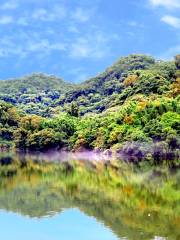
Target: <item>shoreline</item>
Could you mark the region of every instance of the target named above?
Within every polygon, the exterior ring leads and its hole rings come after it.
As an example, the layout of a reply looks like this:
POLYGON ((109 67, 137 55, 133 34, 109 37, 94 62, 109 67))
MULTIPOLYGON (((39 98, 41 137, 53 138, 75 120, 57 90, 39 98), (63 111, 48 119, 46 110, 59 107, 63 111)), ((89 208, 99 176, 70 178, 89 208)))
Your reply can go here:
POLYGON ((138 164, 144 162, 148 162, 154 165, 159 165, 165 162, 169 165, 178 164, 180 167, 180 157, 179 150, 172 151, 155 151, 155 149, 151 149, 151 151, 144 150, 146 149, 136 148, 133 152, 133 150, 129 145, 129 148, 121 150, 107 149, 106 150, 96 149, 92 150, 82 149, 75 151, 67 151, 67 149, 63 149, 59 150, 55 149, 51 149, 44 151, 32 151, 28 150, 24 151, 17 149, 11 149, 0 151, 0 154, 14 154, 21 157, 27 157, 53 162, 61 162, 75 160, 83 160, 93 162, 107 162, 113 160, 115 160, 130 163, 138 164))

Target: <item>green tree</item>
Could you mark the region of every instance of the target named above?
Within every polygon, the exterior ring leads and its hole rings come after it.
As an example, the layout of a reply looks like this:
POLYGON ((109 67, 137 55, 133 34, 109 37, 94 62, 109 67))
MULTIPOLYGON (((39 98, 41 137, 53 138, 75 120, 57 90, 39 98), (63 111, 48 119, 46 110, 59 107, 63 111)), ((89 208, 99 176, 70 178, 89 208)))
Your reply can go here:
POLYGON ((180 54, 179 54, 175 56, 175 64, 178 70, 180 70, 180 54))
POLYGON ((79 107, 77 103, 76 102, 72 102, 69 107, 68 111, 67 111, 70 115, 74 117, 78 117, 79 115, 79 107))

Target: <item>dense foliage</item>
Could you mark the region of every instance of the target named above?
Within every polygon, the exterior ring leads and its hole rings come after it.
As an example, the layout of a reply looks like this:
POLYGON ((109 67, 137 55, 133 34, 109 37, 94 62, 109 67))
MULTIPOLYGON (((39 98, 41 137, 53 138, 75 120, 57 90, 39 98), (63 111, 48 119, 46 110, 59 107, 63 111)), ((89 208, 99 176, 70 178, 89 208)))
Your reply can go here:
POLYGON ((53 103, 52 107, 62 106, 67 109, 71 103, 74 102, 78 104, 79 108, 80 115, 83 115, 89 112, 99 113, 111 107, 124 104, 125 100, 133 95, 140 93, 146 96, 153 93, 161 95, 166 93, 171 90, 171 85, 175 80, 175 76, 176 68, 174 62, 156 62, 152 57, 141 55, 130 55, 130 56, 122 58, 119 61, 109 68, 103 73, 96 77, 85 82, 81 84, 71 91, 70 91, 63 95, 57 100, 53 103))
POLYGON ((0 99, 18 106, 26 112, 28 113, 40 115, 48 115, 48 107, 51 103, 57 99, 64 93, 73 88, 72 84, 64 82, 63 80, 52 75, 50 76, 40 73, 38 74, 34 74, 17 79, 6 80, 0 81, 0 99))
POLYGON ((180 95, 179 56, 176 57, 175 62, 171 62, 155 61, 152 57, 141 55, 131 55, 121 59, 99 76, 76 86, 65 84, 61 80, 52 78, 48 80, 41 75, 41 79, 39 87, 34 85, 37 80, 37 74, 27 79, 0 83, 2 95, 4 101, 0 102, 0 136, 2 148, 14 146, 19 149, 26 150, 37 150, 60 149, 64 148, 70 150, 93 149, 100 150, 111 149, 121 154, 131 160, 153 159, 158 162, 162 159, 179 159, 180 137, 180 95), (32 98, 29 103, 24 100, 21 103, 20 99, 27 99, 32 98), (15 98, 15 103, 8 100, 15 98), (43 91, 44 97, 39 95, 43 91), (3 96, 8 95, 8 99, 3 96))

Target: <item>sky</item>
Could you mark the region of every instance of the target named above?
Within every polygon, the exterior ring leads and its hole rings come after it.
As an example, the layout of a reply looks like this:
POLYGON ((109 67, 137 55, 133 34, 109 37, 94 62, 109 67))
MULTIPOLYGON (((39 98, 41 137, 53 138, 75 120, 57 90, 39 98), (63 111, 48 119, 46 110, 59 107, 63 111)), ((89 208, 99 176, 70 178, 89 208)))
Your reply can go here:
POLYGON ((36 72, 41 72, 56 75, 67 81, 76 82, 80 82, 96 75, 101 72, 121 57, 133 53, 141 53, 152 55, 158 59, 170 59, 175 55, 180 53, 180 0, 0 0, 0 79, 6 79, 18 77, 36 72))

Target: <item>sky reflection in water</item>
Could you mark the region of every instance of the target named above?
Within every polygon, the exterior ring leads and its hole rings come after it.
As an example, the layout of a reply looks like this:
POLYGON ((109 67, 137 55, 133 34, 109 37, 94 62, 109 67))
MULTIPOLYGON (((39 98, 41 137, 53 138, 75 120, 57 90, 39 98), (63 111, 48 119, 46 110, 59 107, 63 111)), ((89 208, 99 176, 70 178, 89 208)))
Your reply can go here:
POLYGON ((101 223, 97 222, 95 218, 87 216, 81 212, 77 209, 70 209, 62 211, 62 213, 53 217, 48 218, 41 218, 41 219, 25 217, 12 213, 8 213, 3 211, 0 212, 0 221, 1 231, 0 238, 6 240, 13 240, 11 239, 20 240, 30 240, 34 239, 43 240, 81 240, 117 240, 118 238, 108 229, 104 227, 101 223))

